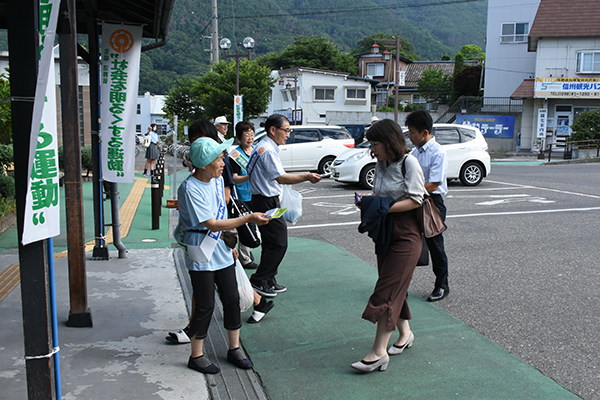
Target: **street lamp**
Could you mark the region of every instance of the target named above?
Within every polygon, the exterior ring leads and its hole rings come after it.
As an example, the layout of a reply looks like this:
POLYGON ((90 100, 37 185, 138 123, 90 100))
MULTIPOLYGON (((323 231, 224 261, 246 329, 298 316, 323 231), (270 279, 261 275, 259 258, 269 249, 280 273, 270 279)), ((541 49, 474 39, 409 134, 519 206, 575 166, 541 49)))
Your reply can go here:
MULTIPOLYGON (((398 122, 398 93, 399 89, 398 88, 400 81, 400 54, 401 46, 400 37, 398 33, 394 39, 383 39, 375 38, 372 40, 382 43, 384 47, 389 48, 395 48, 396 52, 394 82, 395 80, 395 121, 398 122)), ((379 48, 380 46, 376 43, 373 44, 371 52, 375 54, 379 53, 379 48)), ((384 59, 388 59, 386 55, 384 51, 384 59)), ((389 82, 389 76, 388 78, 388 84, 389 82)))
POLYGON ((232 45, 231 41, 227 38, 222 38, 219 44, 220 48, 225 51, 225 61, 229 58, 235 58, 236 62, 236 95, 239 95, 239 62, 240 58, 246 58, 250 60, 251 56, 251 51, 254 47, 255 43, 254 39, 250 37, 245 37, 242 43, 244 47, 248 50, 248 54, 240 54, 236 46, 236 55, 228 55, 227 52, 231 47, 232 45))

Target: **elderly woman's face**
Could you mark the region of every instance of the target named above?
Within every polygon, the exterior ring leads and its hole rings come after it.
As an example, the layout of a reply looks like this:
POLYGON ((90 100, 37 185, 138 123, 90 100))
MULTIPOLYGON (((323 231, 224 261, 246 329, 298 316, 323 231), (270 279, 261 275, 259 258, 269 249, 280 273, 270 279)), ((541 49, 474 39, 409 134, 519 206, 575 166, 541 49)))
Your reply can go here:
POLYGON ((221 176, 223 172, 225 163, 224 162, 224 153, 221 153, 216 159, 205 167, 203 169, 213 178, 217 178, 221 176))
POLYGON ((242 133, 242 136, 240 141, 240 145, 245 149, 252 146, 254 140, 255 134, 254 130, 252 129, 248 129, 242 133))

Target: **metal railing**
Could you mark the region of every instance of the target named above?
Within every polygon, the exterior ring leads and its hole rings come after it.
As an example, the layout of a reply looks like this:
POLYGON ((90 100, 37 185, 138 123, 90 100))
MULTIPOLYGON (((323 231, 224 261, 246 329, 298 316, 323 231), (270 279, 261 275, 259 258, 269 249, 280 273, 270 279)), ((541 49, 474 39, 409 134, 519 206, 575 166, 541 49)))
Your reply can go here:
POLYGON ((451 105, 434 123, 451 123, 455 121, 457 114, 470 114, 493 113, 520 113, 523 109, 523 100, 516 100, 506 97, 488 97, 466 96, 461 96, 458 100, 451 105))
POLYGON ((569 141, 553 143, 550 143, 548 147, 548 162, 552 161, 551 160, 552 154, 552 149, 553 145, 557 148, 564 148, 563 159, 572 159, 572 154, 574 149, 582 150, 585 149, 596 149, 596 157, 600 157, 600 138, 596 139, 585 140, 575 141, 569 141))

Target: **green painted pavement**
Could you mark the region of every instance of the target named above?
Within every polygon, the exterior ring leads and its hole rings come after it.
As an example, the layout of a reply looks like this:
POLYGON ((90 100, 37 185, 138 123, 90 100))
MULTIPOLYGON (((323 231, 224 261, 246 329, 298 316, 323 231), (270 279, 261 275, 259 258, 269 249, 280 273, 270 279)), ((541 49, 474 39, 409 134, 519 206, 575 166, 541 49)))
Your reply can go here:
MULTIPOLYGON (((128 249, 161 248, 170 248, 173 241, 169 237, 169 209, 165 207, 171 191, 165 190, 163 194, 160 221, 160 229, 152 231, 151 195, 150 179, 145 190, 137 209, 128 236, 121 239, 128 249), (143 242, 142 239, 151 239, 155 242, 143 242)), ((82 191, 84 226, 84 239, 86 243, 94 240, 93 186, 91 181, 82 182, 82 191)), ((60 234, 53 238, 54 249, 55 253, 67 250, 67 238, 64 187, 60 187, 60 205, 61 221, 60 234)), ((13 225, 0 235, 0 250, 18 247, 17 228, 13 225)), ((119 204, 122 205, 134 184, 119 183, 119 204)), ((111 210, 110 201, 104 201, 105 224, 111 223, 111 210)), ((165 180, 165 185, 169 186, 170 178, 168 175, 165 180)), ((115 250, 114 244, 110 243, 109 250, 115 250)), ((105 226, 105 234, 109 227, 105 226)), ((141 174, 136 174, 136 177, 141 177, 141 174)))
MULTIPOLYGON (((360 318, 376 281, 377 270, 345 250, 326 243, 306 239, 290 238, 289 248, 278 275, 278 281, 288 287, 288 291, 275 297, 276 307, 258 324, 243 324, 241 338, 270 399, 429 399, 433 398, 484 399, 568 399, 577 397, 521 360, 432 304, 410 293, 409 302, 413 316, 411 327, 415 335, 414 346, 400 355, 391 357, 387 371, 362 374, 352 369, 350 364, 359 360, 369 352, 375 333, 375 325, 360 318)), ((398 338, 394 332, 392 339, 398 338)))

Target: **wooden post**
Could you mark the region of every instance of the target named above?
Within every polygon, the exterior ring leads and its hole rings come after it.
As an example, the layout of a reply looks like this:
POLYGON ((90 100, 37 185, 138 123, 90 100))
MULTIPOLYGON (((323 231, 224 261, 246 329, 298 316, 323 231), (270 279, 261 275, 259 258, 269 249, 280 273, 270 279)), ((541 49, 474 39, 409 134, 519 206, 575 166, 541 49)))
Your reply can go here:
POLYGON ((70 301, 70 311, 67 325, 73 327, 92 327, 91 313, 88 308, 85 251, 83 207, 81 176, 81 154, 79 133, 78 106, 78 82, 75 9, 75 0, 62 0, 61 5, 61 11, 58 22, 59 30, 61 86, 61 104, 64 154, 69 156, 64 158, 64 177, 69 275, 70 301))

